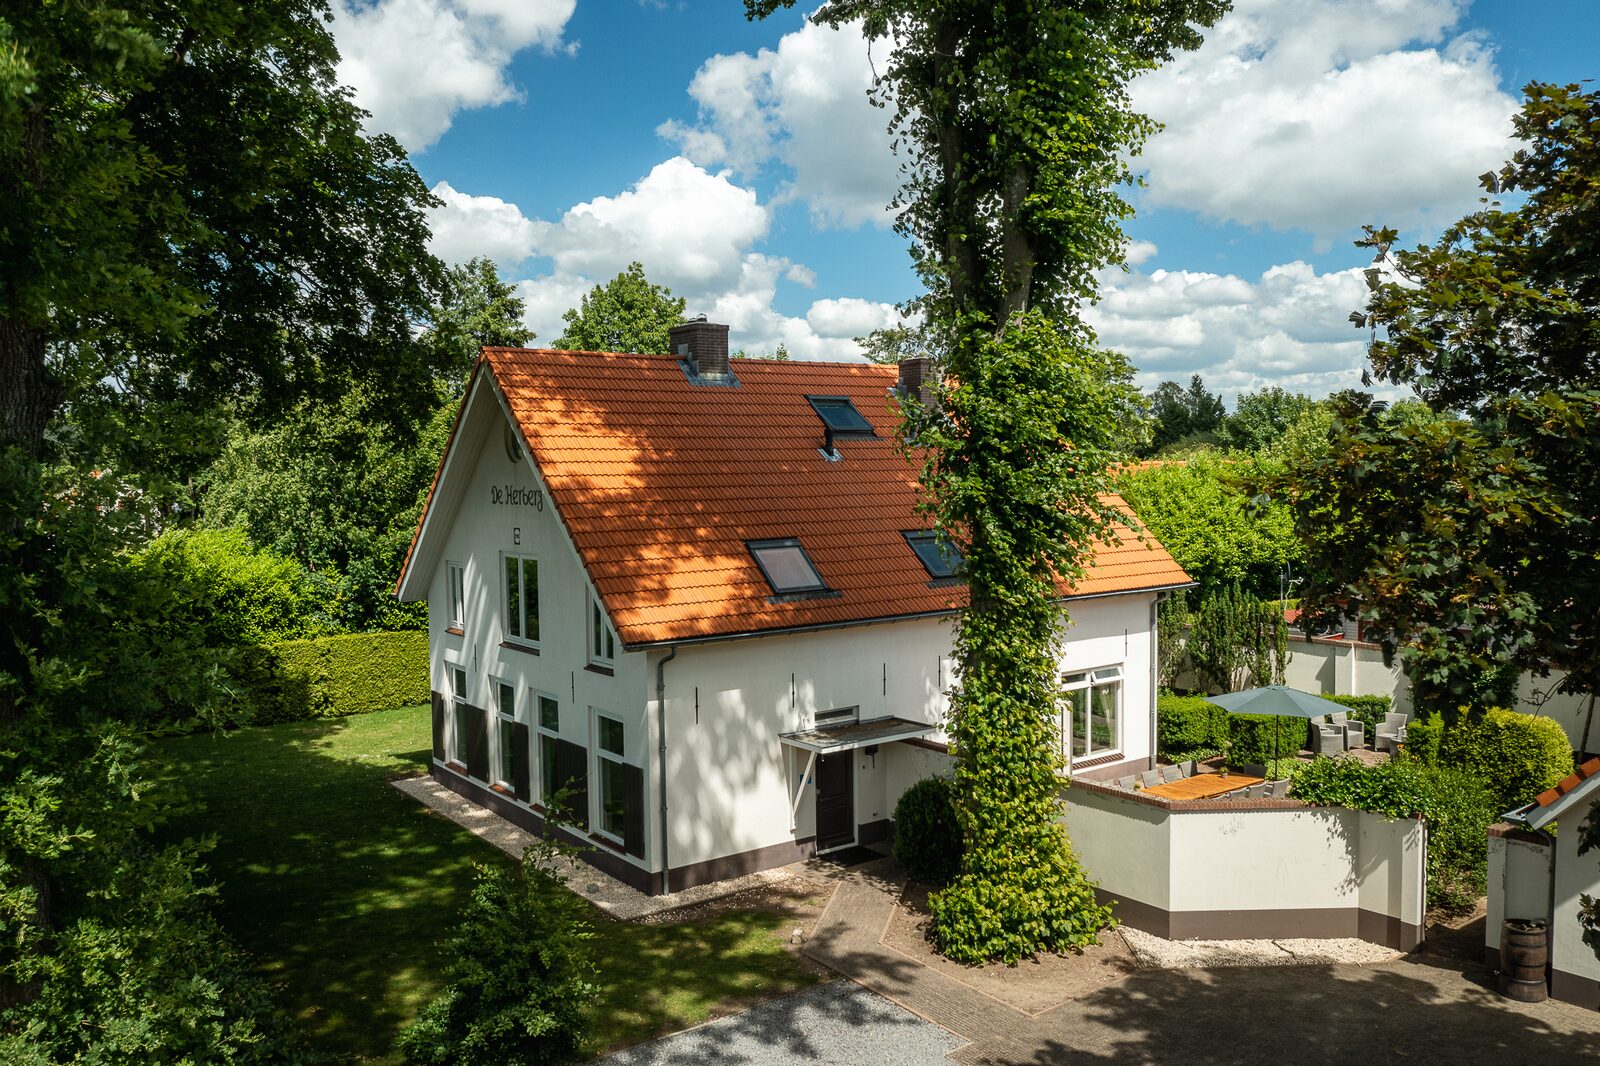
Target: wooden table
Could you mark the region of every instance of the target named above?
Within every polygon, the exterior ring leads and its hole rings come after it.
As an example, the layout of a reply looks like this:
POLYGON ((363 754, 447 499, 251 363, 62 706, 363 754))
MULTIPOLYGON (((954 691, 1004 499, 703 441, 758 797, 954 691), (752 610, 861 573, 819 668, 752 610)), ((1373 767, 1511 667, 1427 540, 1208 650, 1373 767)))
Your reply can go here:
POLYGON ((1225 777, 1220 773, 1197 774, 1174 781, 1142 789, 1143 794, 1181 801, 1211 798, 1253 785, 1264 783, 1264 778, 1231 772, 1225 777))

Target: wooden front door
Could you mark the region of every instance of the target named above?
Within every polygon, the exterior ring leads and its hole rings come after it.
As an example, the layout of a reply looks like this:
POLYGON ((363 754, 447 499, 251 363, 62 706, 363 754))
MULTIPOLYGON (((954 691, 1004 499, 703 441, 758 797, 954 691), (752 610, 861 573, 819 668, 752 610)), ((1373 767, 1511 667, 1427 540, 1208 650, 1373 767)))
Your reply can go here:
POLYGON ((815 778, 816 800, 816 845, 818 853, 850 845, 855 842, 855 831, 853 801, 853 751, 818 756, 815 778))

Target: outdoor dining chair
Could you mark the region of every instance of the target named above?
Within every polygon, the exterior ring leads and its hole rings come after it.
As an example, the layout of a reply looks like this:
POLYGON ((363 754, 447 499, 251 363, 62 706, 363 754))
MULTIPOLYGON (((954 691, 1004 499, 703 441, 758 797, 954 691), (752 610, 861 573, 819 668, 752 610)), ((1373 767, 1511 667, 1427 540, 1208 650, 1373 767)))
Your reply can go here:
POLYGON ((1330 715, 1333 726, 1343 730, 1345 735, 1345 750, 1359 750, 1365 746, 1365 732, 1363 723, 1348 718, 1347 712, 1336 712, 1330 715))
POLYGON ((1186 760, 1178 764, 1181 773, 1184 778, 1192 777, 1197 772, 1195 760, 1186 760))
POLYGON ((1379 750, 1393 751, 1396 745, 1404 742, 1405 730, 1410 716, 1404 713, 1388 712, 1385 716, 1384 722, 1376 726, 1375 745, 1379 750))
POLYGON ((1180 767, 1176 765, 1169 765, 1161 768, 1161 781, 1164 783, 1174 782, 1182 779, 1183 775, 1180 767))
POLYGON ((1117 786, 1123 790, 1132 791, 1136 780, 1136 775, 1127 775, 1117 780, 1117 786))
POLYGON ((1149 788, 1154 787, 1161 783, 1159 770, 1148 770, 1143 772, 1139 775, 1141 784, 1145 788, 1149 788))
POLYGON ((1327 723, 1326 719, 1314 718, 1311 723, 1310 747, 1314 754, 1331 756, 1343 753, 1346 749, 1346 731, 1327 723))

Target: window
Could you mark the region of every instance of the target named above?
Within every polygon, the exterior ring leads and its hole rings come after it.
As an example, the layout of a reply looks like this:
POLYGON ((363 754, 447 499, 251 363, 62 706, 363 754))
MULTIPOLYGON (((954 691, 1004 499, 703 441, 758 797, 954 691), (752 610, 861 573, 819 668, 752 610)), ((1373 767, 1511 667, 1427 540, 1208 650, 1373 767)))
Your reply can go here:
POLYGON ((838 436, 875 436, 873 426, 854 406, 848 397, 808 396, 807 400, 828 429, 838 436))
POLYGON ((466 766, 468 759, 468 743, 470 726, 467 699, 466 671, 459 667, 450 667, 451 674, 453 761, 466 766))
POLYGON ((542 803, 547 807, 560 784, 557 779, 557 741, 560 730, 559 701, 547 695, 536 693, 535 700, 538 715, 536 724, 539 732, 539 749, 540 797, 542 803))
POLYGON ((936 579, 955 576, 964 562, 958 550, 933 531, 907 531, 902 535, 932 577, 936 579))
POLYGON ((515 687, 501 682, 496 682, 496 753, 494 783, 508 789, 515 789, 515 773, 514 764, 516 740, 515 687))
POLYGON ((596 721, 598 774, 600 789, 600 808, 599 829, 605 834, 621 840, 626 832, 627 795, 628 783, 622 758, 625 752, 625 729, 622 722, 602 714, 596 714, 596 721))
POLYGON ((749 542, 747 546, 774 592, 780 594, 823 590, 827 588, 799 541, 794 539, 749 542))
POLYGON ((616 637, 608 622, 603 608, 597 596, 590 596, 590 656, 592 661, 608 665, 613 664, 616 656, 616 637))
POLYGON ((1070 759, 1082 759, 1120 750, 1120 714, 1122 691, 1122 670, 1119 665, 1068 675, 1064 678, 1060 730, 1065 755, 1070 759))
POLYGON ((464 565, 457 563, 449 563, 447 571, 449 611, 449 626, 454 629, 464 629, 464 565))
POLYGON ((521 556, 505 555, 505 575, 506 633, 509 639, 536 644, 539 639, 538 563, 536 559, 521 556))

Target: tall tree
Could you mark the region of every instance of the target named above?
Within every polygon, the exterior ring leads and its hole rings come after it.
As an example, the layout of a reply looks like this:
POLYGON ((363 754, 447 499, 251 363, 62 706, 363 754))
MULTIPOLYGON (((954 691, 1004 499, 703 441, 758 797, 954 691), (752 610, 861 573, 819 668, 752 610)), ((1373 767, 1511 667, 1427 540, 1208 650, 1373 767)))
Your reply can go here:
POLYGON ((1149 403, 1153 425, 1148 451, 1153 455, 1172 445, 1183 443, 1208 443, 1213 441, 1226 416, 1225 408, 1220 396, 1206 389, 1199 374, 1194 374, 1187 388, 1176 382, 1162 382, 1153 390, 1149 403))
POLYGON ((430 397, 432 372, 411 340, 411 322, 424 311, 439 265, 425 250, 427 191, 393 139, 362 134, 361 114, 338 84, 325 2, 280 0, 244 5, 202 0, 104 2, 9 6, 0 23, 0 296, 0 440, 43 455, 47 429, 64 404, 72 404, 82 427, 106 429, 105 444, 193 421, 189 413, 224 401, 270 415, 306 393, 336 394, 350 381, 366 382, 397 416, 414 416, 430 397))
POLYGON ((597 286, 584 296, 579 307, 564 312, 565 331, 553 344, 558 349, 665 354, 670 351, 669 329, 683 320, 686 300, 672 296, 668 287, 652 284, 646 277, 641 263, 635 261, 609 282, 597 286))
POLYGON ((440 369, 440 384, 446 396, 459 397, 483 346, 520 347, 536 337, 523 323, 525 305, 514 285, 502 281, 492 260, 476 258, 448 270, 438 302, 428 315, 428 326, 418 339, 425 346, 435 350, 433 361, 440 369))
POLYGON ((1219 428, 1219 439, 1225 446, 1243 451, 1256 452, 1281 439, 1291 426, 1307 415, 1315 405, 1310 397, 1273 386, 1240 395, 1233 413, 1225 418, 1219 428))
MULTIPOLYGON (((1131 179, 1127 161, 1153 126, 1128 106, 1127 82, 1177 49, 1193 47, 1226 5, 1218 0, 1143 2, 832 0, 812 16, 827 26, 859 23, 868 40, 892 42, 873 90, 892 115, 891 130, 907 157, 897 219, 928 292, 921 305, 948 375, 935 412, 911 410, 927 456, 923 476, 929 511, 964 556, 969 603, 957 626, 960 685, 952 695, 950 726, 965 847, 962 874, 933 901, 937 940, 945 953, 961 959, 1009 958, 1091 942, 1105 918, 1059 824, 1056 662, 1063 619, 1058 582, 1080 577, 1094 544, 1108 534, 1115 514, 1103 498, 1119 406, 1094 337, 1074 313, 1095 291, 1095 270, 1121 257, 1121 222, 1131 211, 1116 189, 1131 179)), ((763 17, 793 0, 745 0, 750 15, 763 17)))
POLYGON ((1363 244, 1376 250, 1367 309, 1351 315, 1358 327, 1374 331, 1370 355, 1378 377, 1410 388, 1437 413, 1394 417, 1368 396, 1335 397, 1331 447, 1320 460, 1272 487, 1295 511, 1298 525, 1319 558, 1323 575, 1309 592, 1327 608, 1343 600, 1358 604, 1367 629, 1391 648, 1403 646, 1417 691, 1447 714, 1474 703, 1483 674, 1508 666, 1543 672, 1553 665, 1569 671, 1563 685, 1576 694, 1600 692, 1600 622, 1592 608, 1600 589, 1600 404, 1600 196, 1600 91, 1535 83, 1529 86, 1515 131, 1526 143, 1503 168, 1482 177, 1487 191, 1525 193, 1521 206, 1507 210, 1493 200, 1453 225, 1433 244, 1397 251, 1395 231, 1371 227, 1363 244), (1443 415, 1447 407, 1467 412, 1471 420, 1443 415))

